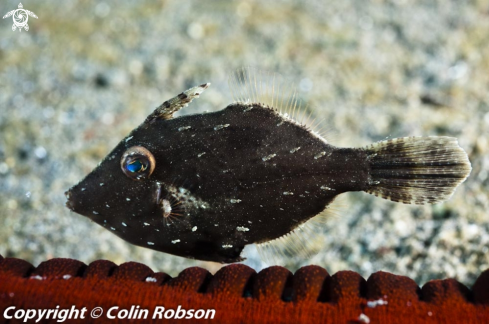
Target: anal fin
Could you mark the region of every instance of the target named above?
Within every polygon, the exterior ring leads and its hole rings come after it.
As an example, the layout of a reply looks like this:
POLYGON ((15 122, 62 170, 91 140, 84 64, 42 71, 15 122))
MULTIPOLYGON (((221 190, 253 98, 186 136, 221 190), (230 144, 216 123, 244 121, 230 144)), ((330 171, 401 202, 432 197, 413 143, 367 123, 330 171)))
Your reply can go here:
POLYGON ((290 232, 283 236, 266 242, 256 244, 259 255, 262 261, 268 264, 286 264, 285 260, 296 258, 300 260, 307 260, 320 252, 324 247, 325 224, 333 218, 336 218, 342 206, 341 199, 337 198, 329 204, 322 212, 303 223, 290 232))

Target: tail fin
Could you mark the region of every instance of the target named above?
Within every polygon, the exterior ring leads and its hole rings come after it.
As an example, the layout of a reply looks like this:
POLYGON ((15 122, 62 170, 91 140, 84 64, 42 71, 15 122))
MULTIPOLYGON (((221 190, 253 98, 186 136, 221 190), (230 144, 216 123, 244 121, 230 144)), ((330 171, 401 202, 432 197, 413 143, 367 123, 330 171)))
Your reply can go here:
POLYGON ((471 164, 465 151, 459 146, 456 138, 446 137, 405 137, 375 143, 365 148, 370 164, 371 187, 365 192, 387 199, 408 204, 433 204, 448 200, 454 192, 457 186, 467 178, 471 170, 471 164))

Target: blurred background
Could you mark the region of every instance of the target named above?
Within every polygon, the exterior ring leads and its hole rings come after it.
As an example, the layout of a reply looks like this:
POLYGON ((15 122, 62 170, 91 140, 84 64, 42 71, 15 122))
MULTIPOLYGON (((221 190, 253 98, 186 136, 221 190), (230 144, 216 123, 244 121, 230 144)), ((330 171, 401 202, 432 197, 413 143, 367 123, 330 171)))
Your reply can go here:
MULTIPOLYGON (((281 258, 278 262, 293 271, 306 264, 316 264, 326 268, 331 274, 344 269, 356 271, 366 278, 372 273, 381 270, 412 277, 420 285, 431 279, 453 277, 470 286, 481 271, 489 268, 489 196, 489 3, 483 0, 461 1, 382 0, 372 1, 177 1, 26 1, 22 5, 39 17, 28 17, 29 31, 12 31, 12 17, 0 20, 0 255, 25 259, 34 264, 55 257, 75 258, 87 263, 102 258, 118 263, 137 261, 174 276, 187 266, 200 266, 215 272, 221 265, 177 257, 128 244, 108 231, 66 208, 64 192, 90 172, 111 149, 161 103, 194 85, 211 81, 212 87, 178 115, 220 110, 232 102, 226 79, 233 70, 245 65, 282 73, 295 81, 314 118, 323 119, 328 141, 337 146, 360 146, 388 138, 418 135, 441 135, 457 137, 461 146, 468 152, 473 168, 470 178, 459 187, 449 202, 433 206, 414 206, 397 204, 362 193, 345 194, 336 217, 330 219, 320 236, 321 252, 311 259, 281 258)), ((252 246, 244 263, 258 270, 266 266, 252 246)), ((17 8, 19 2, 8 0, 0 3, 1 16, 17 8)))

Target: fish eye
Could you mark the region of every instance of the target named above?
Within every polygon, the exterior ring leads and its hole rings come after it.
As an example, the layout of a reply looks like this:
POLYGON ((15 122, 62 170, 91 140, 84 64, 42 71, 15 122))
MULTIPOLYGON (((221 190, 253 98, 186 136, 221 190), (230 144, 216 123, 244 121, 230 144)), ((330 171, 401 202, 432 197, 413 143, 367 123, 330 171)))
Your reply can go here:
POLYGON ((153 173, 155 166, 155 161, 154 157, 150 151, 145 148, 141 146, 133 146, 126 150, 122 156, 121 161, 121 168, 124 174, 128 177, 134 180, 140 180, 147 179, 153 173))

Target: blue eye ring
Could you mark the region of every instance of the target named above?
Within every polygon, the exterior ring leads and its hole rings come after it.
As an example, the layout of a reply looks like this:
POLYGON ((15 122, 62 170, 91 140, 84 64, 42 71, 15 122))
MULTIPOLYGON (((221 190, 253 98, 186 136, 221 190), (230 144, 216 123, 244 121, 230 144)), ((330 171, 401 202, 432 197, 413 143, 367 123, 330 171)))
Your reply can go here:
POLYGON ((150 151, 145 148, 141 146, 133 146, 125 151, 121 158, 120 166, 123 172, 126 176, 134 180, 143 180, 148 178, 153 172, 155 168, 155 161, 154 157, 150 151))

